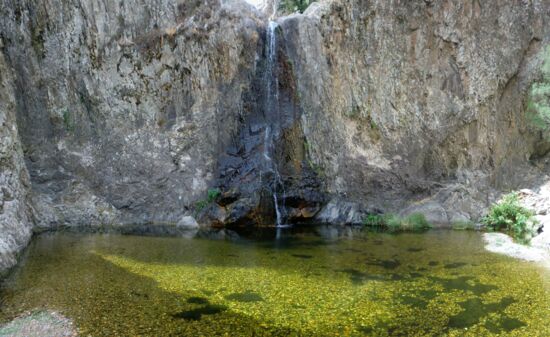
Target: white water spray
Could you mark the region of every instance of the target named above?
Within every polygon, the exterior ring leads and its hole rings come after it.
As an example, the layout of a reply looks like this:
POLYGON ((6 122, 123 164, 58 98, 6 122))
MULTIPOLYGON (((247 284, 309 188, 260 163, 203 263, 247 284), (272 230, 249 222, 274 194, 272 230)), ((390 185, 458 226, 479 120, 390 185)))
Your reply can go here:
POLYGON ((277 164, 273 161, 272 156, 274 149, 274 140, 279 136, 280 124, 279 107, 278 103, 279 99, 279 83, 277 75, 277 31, 278 25, 275 21, 270 21, 267 30, 267 56, 268 60, 266 72, 266 104, 265 108, 266 120, 273 124, 273 128, 269 125, 266 127, 264 137, 264 158, 269 169, 273 172, 274 176, 272 184, 272 191, 274 206, 276 214, 276 222, 277 227, 283 227, 283 215, 279 206, 278 189, 279 185, 283 187, 283 202, 286 197, 282 180, 278 170, 277 164))

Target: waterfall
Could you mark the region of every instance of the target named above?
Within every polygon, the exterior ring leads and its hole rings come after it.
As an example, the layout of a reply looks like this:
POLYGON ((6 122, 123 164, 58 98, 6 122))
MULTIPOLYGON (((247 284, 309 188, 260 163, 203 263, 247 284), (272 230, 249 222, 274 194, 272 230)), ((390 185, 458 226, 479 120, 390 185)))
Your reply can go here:
POLYGON ((277 73, 277 32, 278 25, 275 21, 270 21, 267 30, 267 47, 266 86, 265 113, 266 125, 264 139, 264 158, 266 162, 268 170, 272 171, 273 175, 272 188, 272 193, 275 211, 276 211, 276 224, 278 228, 284 226, 284 217, 279 206, 278 189, 279 184, 282 188, 283 198, 283 203, 286 197, 284 189, 284 185, 275 162, 272 157, 274 150, 274 140, 280 136, 280 131, 281 127, 280 122, 279 99, 279 83, 277 73))

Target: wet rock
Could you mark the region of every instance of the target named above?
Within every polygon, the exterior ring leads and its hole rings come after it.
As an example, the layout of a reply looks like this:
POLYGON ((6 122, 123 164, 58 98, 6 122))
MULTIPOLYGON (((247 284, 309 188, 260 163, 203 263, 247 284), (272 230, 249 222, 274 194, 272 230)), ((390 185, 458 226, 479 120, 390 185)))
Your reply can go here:
POLYGON ((74 337, 78 336, 77 331, 72 322, 68 319, 55 312, 35 312, 25 314, 17 318, 3 326, 0 326, 0 336, 13 337, 42 337, 46 336, 67 337, 74 337))
POLYGON ((233 203, 228 206, 228 216, 225 222, 225 226, 229 228, 234 227, 244 227, 248 226, 261 225, 263 221, 261 215, 263 212, 258 199, 248 198, 239 199, 233 203))
POLYGON ((211 203, 205 207, 205 209, 200 212, 199 219, 199 223, 203 224, 207 226, 218 227, 224 227, 228 216, 227 210, 223 207, 222 207, 215 203, 211 203))

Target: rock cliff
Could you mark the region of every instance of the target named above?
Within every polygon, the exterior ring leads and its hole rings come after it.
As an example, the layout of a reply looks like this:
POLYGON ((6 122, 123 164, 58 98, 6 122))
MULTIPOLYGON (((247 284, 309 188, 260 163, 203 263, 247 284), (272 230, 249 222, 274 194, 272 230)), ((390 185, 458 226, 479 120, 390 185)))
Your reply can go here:
POLYGON ((33 187, 33 198, 38 226, 119 224, 161 222, 177 222, 192 204, 202 196, 215 179, 218 156, 236 131, 243 111, 242 98, 254 73, 256 52, 261 46, 261 34, 264 28, 258 12, 252 6, 236 1, 148 1, 18 1, 3 1, 0 9, 3 50, 15 74, 16 106, 19 130, 33 187))
POLYGON ((384 211, 423 212, 433 221, 444 223, 479 218, 489 203, 503 190, 537 186, 548 171, 544 169, 544 155, 548 150, 548 142, 529 124, 525 111, 527 92, 533 80, 540 76, 541 54, 550 37, 550 4, 544 1, 484 3, 480 1, 353 1, 322 1, 312 4, 303 15, 295 15, 281 19, 296 76, 304 114, 302 119, 312 161, 322 169, 324 180, 331 194, 359 201, 384 211))
POLYGON ((4 57, 0 53, 0 277, 7 268, 12 267, 16 262, 18 252, 26 246, 32 234, 32 224, 28 194, 30 187, 29 177, 24 161, 15 118, 16 111, 15 96, 13 79, 10 68, 6 64, 4 57))
POLYGON ((271 194, 279 192, 275 202, 290 222, 315 221, 357 224, 366 212, 423 212, 435 223, 477 220, 502 190, 529 188, 535 191, 546 180, 548 143, 541 132, 530 124, 525 109, 529 87, 540 76, 541 54, 550 39, 550 4, 546 1, 504 1, 488 4, 478 1, 321 0, 312 4, 305 13, 277 18, 275 64, 268 65, 268 16, 242 1, 110 0, 5 0, 0 3, 0 117, 2 138, 0 144, 0 220, 2 251, 8 252, 2 266, 12 264, 13 252, 26 245, 31 229, 30 209, 36 228, 164 223, 177 223, 191 214, 200 216, 203 225, 247 225, 272 221, 276 210, 271 194), (275 102, 280 119, 275 119, 265 102, 275 102), (210 199, 206 191, 219 187, 210 199), (276 88, 276 100, 269 98, 276 88))

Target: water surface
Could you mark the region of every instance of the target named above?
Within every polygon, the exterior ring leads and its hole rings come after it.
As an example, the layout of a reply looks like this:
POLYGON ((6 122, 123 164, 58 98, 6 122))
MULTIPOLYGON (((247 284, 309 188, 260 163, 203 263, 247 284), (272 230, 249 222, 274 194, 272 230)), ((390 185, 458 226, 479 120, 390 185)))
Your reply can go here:
POLYGON ((232 336, 413 336, 436 335, 459 336, 550 336, 550 273, 536 264, 523 262, 484 251, 481 235, 471 232, 433 231, 422 234, 403 234, 395 235, 320 227, 306 232, 290 230, 255 239, 219 240, 62 233, 41 235, 32 242, 21 265, 1 287, 0 323, 29 310, 48 309, 59 311, 74 321, 83 336, 209 336, 226 334, 232 336))

